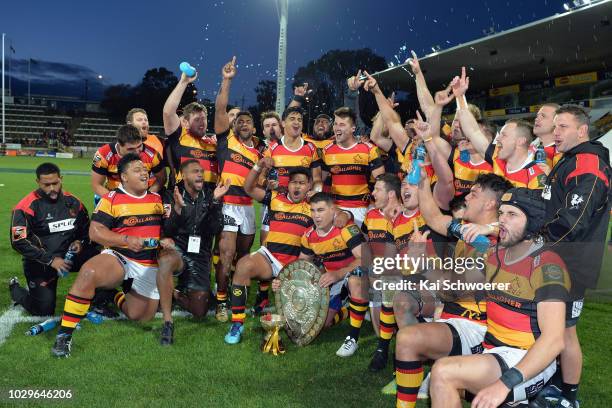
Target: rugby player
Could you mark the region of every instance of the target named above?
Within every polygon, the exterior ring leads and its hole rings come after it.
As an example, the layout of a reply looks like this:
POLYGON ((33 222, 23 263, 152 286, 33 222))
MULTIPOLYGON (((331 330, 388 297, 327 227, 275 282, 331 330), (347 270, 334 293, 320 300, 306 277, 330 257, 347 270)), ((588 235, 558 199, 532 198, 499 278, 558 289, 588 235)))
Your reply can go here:
POLYGON ((484 354, 446 357, 436 361, 432 368, 430 391, 433 407, 461 407, 460 393, 464 390, 475 395, 471 407, 480 408, 496 407, 504 403, 524 401, 534 396, 552 376, 556 368, 555 358, 564 347, 565 303, 569 295, 570 279, 565 264, 559 256, 542 245, 543 241, 533 239, 543 225, 545 216, 545 205, 538 192, 524 188, 513 188, 502 196, 499 211, 499 246, 488 258, 486 276, 486 282, 501 284, 486 293, 487 313, 487 329, 483 342, 484 354))
MULTIPOLYGON (((121 183, 117 188, 102 197, 93 214, 89 232, 90 239, 106 247, 101 254, 90 259, 82 266, 76 279, 67 295, 60 327, 52 351, 56 357, 67 357, 71 354, 72 334, 77 324, 87 313, 96 288, 115 288, 128 278, 133 280, 130 291, 126 294, 119 292, 115 298, 118 308, 131 320, 146 321, 153 317, 159 305, 157 248, 145 247, 145 239, 160 239, 164 209, 161 197, 147 190, 149 171, 138 155, 129 153, 122 157, 117 165, 121 183)), ((172 327, 171 316, 164 314, 164 326, 162 330, 162 340, 172 337, 172 327)), ((170 279, 169 295, 171 304, 171 294, 172 288, 170 279)))
POLYGON ((350 357, 357 351, 360 329, 368 307, 368 285, 366 273, 361 267, 362 250, 365 239, 358 227, 352 223, 342 228, 334 225, 336 206, 331 196, 325 193, 317 193, 310 198, 311 214, 314 226, 307 230, 302 237, 300 259, 312 261, 315 256, 321 260, 325 271, 319 282, 321 287, 330 287, 330 308, 327 319, 329 323, 341 308, 341 293, 348 288, 349 298, 350 330, 348 335, 336 353, 340 357, 350 357))
POLYGON ((331 191, 334 201, 341 209, 349 211, 353 214, 355 223, 360 227, 365 217, 369 203, 370 194, 368 183, 371 177, 375 179, 379 175, 384 173, 384 167, 378 155, 376 146, 369 143, 358 142, 355 137, 356 121, 355 113, 349 108, 339 108, 334 113, 335 117, 333 127, 336 140, 322 150, 322 161, 331 174, 331 191))
MULTIPOLYGON (((448 355, 464 355, 482 352, 481 344, 486 328, 486 305, 472 293, 454 295, 441 293, 446 300, 441 315, 442 320, 434 322, 408 326, 399 330, 396 341, 396 357, 397 407, 408 407, 413 408, 416 404, 417 394, 423 378, 423 361, 435 360, 448 355)), ((466 198, 466 208, 463 221, 485 225, 496 223, 500 197, 512 186, 508 181, 494 174, 484 174, 479 176, 470 193, 466 198)), ((453 220, 451 216, 444 215, 435 204, 426 174, 423 170, 418 190, 419 209, 428 227, 440 234, 452 236, 448 229, 453 220)), ((459 239, 454 255, 454 259, 463 258, 477 259, 479 255, 470 243, 459 239)), ((453 281, 463 275, 466 280, 477 281, 483 277, 483 272, 477 267, 465 271, 461 276, 450 271, 453 281)), ((489 236, 490 242, 495 243, 494 236, 489 236)))
POLYGON ((255 230, 255 213, 251 197, 243 190, 244 182, 251 169, 259 160, 261 156, 256 144, 256 140, 253 136, 254 122, 252 115, 247 111, 239 111, 233 122, 230 122, 226 110, 228 102, 231 82, 236 74, 235 57, 223 67, 221 88, 217 96, 215 107, 215 133, 217 137, 217 154, 222 180, 230 180, 229 191, 223 196, 223 204, 224 226, 219 243, 220 259, 217 277, 217 304, 216 319, 224 323, 228 320, 227 291, 231 267, 235 257, 239 259, 248 254, 254 238, 255 230), (229 132, 231 124, 233 131, 229 132))
POLYGON ((121 182, 120 176, 118 170, 118 163, 122 157, 130 153, 134 153, 138 155, 150 174, 148 185, 150 191, 155 192, 160 191, 165 181, 165 172, 162 158, 158 152, 150 147, 144 144, 140 130, 132 125, 128 124, 119 127, 116 133, 117 143, 106 144, 99 148, 94 155, 93 160, 91 176, 91 185, 95 194, 100 197, 108 193, 112 190, 118 187, 121 182))

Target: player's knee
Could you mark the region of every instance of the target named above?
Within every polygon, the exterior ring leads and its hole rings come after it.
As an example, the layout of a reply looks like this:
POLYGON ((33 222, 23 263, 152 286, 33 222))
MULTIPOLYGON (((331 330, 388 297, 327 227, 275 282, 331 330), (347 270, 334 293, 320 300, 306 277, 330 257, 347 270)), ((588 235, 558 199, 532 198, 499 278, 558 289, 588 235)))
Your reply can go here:
POLYGON ((396 354, 398 359, 403 360, 412 360, 416 358, 420 352, 420 348, 423 343, 423 339, 418 330, 417 331, 413 325, 409 327, 404 327, 398 331, 396 339, 396 354))
POLYGON ((201 291, 197 291, 189 294, 190 300, 190 311, 195 319, 199 319, 204 318, 208 311, 208 305, 209 301, 208 292, 201 291))
POLYGON ((450 384, 453 378, 453 364, 450 364, 448 358, 442 358, 435 362, 431 369, 431 384, 432 388, 450 384))
POLYGON ((181 267, 182 262, 181 258, 177 252, 172 250, 162 250, 158 257, 159 270, 164 273, 177 270, 181 267))
POLYGON ((255 263, 250 256, 248 256, 241 258, 237 261, 235 275, 242 277, 250 277, 254 272, 255 263))

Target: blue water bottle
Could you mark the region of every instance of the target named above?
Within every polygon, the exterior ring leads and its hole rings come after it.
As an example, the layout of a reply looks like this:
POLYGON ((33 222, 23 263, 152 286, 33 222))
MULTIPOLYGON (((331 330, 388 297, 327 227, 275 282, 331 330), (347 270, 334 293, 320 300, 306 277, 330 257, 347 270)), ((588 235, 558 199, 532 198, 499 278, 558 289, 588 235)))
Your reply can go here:
POLYGON ((89 311, 86 315, 87 320, 94 324, 100 324, 103 322, 104 318, 102 315, 97 313, 93 311, 89 311))
POLYGON ((535 157, 535 163, 537 164, 546 163, 546 153, 543 145, 539 144, 536 150, 535 157))
POLYGON ((411 172, 408 174, 407 179, 408 183, 412 185, 418 185, 420 181, 421 175, 421 167, 420 165, 424 163, 425 159, 426 151, 425 147, 422 145, 418 145, 414 152, 411 172))
MULTIPOLYGON (((66 253, 63 259, 65 263, 66 263, 71 267, 72 267, 74 263, 74 259, 76 256, 76 252, 75 252, 73 247, 71 246, 66 253)), ((68 276, 69 272, 69 270, 61 270, 57 272, 58 276, 59 277, 64 278, 68 276)))
POLYGON ((25 334, 29 336, 35 336, 43 332, 45 332, 51 330, 57 326, 59 319, 57 318, 51 318, 41 323, 35 325, 30 328, 25 334))
POLYGON ((146 238, 143 243, 143 246, 146 248, 157 248, 159 245, 159 240, 155 238, 146 238))
POLYGON ((190 77, 194 77, 196 73, 196 72, 195 68, 191 66, 188 62, 181 62, 179 66, 179 68, 186 76, 190 77))
POLYGON ((460 151, 460 156, 459 158, 461 162, 465 163, 469 163, 470 159, 470 152, 466 149, 460 151))
POLYGON ((269 170, 267 179, 270 181, 278 181, 278 170, 274 167, 269 170))
MULTIPOLYGON (((477 235, 476 239, 472 242, 468 244, 475 248, 477 252, 482 253, 486 253, 490 246, 490 240, 486 236, 482 235, 477 235)), ((450 234, 463 241, 463 235, 461 230, 462 224, 457 220, 453 220, 448 228, 449 235, 450 234)))

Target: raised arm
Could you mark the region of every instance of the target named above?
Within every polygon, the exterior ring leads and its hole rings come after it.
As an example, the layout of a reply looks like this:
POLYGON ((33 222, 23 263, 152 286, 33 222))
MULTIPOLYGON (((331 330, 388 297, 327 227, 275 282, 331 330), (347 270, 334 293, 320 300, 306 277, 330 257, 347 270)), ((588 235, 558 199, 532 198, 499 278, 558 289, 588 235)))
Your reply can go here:
POLYGON ((214 133, 218 135, 226 131, 230 127, 229 117, 226 111, 229 99, 229 95, 231 82, 236 73, 236 69, 235 65, 236 61, 236 57, 234 56, 231 61, 224 65, 222 69, 222 81, 220 89, 216 99, 215 106, 214 133))
POLYGON ((447 236, 447 232, 448 226, 452 220, 452 217, 447 215, 443 215, 434 199, 432 192, 431 193, 430 181, 425 171, 422 168, 421 173, 421 177, 418 188, 419 209, 427 224, 431 229, 444 236, 447 236))
POLYGON ((462 67, 461 77, 455 77, 451 84, 453 93, 458 103, 457 118, 459 119, 462 131, 467 138, 469 139, 473 146, 481 155, 485 156, 488 146, 489 148, 490 143, 486 136, 482 132, 476 120, 468 108, 467 102, 465 98, 465 93, 469 86, 469 77, 466 77, 465 67, 462 67))
POLYGON ((420 106, 428 121, 432 110, 435 106, 435 103, 429 90, 423 73, 422 72, 418 58, 415 52, 411 49, 412 58, 409 58, 407 61, 410 66, 415 77, 416 88, 417 92, 417 97, 420 106))
POLYGON ((370 141, 375 144, 381 149, 386 152, 390 151, 393 145, 393 140, 382 135, 384 126, 382 116, 378 113, 374 118, 372 128, 370 134, 370 141))
POLYGON ((289 107, 302 107, 306 102, 306 95, 313 91, 308 89, 308 83, 304 83, 298 86, 294 86, 294 96, 288 106, 289 107))
POLYGON ((166 135, 170 135, 176 131, 180 125, 180 120, 177 111, 179 105, 182 97, 188 85, 197 79, 197 73, 194 77, 189 77, 184 73, 182 73, 179 82, 167 98, 163 108, 163 115, 164 131, 166 135))
MULTIPOLYGON (((429 123, 423 121, 419 112, 417 110, 417 119, 415 129, 418 138, 422 139, 437 177, 439 178, 434 187, 433 196, 439 208, 447 210, 448 204, 454 195, 454 180, 452 171, 449 166, 445 156, 439 152, 436 144, 433 139, 433 126, 429 123)), ((434 114, 430 117, 432 121, 440 121, 435 112, 438 109, 434 109, 434 114)))
POLYGON ((366 72, 364 72, 367 78, 367 79, 364 85, 364 90, 372 92, 378 105, 380 114, 389 131, 389 135, 397 147, 402 151, 403 151, 409 142, 409 138, 404 127, 401 122, 401 118, 393 108, 393 106, 385 96, 374 78, 366 72))

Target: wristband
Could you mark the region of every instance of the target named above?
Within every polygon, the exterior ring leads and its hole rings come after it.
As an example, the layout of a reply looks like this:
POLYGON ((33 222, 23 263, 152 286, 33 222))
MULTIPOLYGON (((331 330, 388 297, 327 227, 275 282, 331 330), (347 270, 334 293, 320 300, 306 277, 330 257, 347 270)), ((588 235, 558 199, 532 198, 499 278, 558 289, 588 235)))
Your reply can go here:
POLYGON ((424 144, 425 143, 430 141, 434 138, 431 136, 429 138, 425 139, 423 139, 424 144))
POLYGON ((504 372, 500 378, 500 380, 510 391, 516 386, 520 384, 524 381, 523 375, 518 369, 514 367, 504 372))

